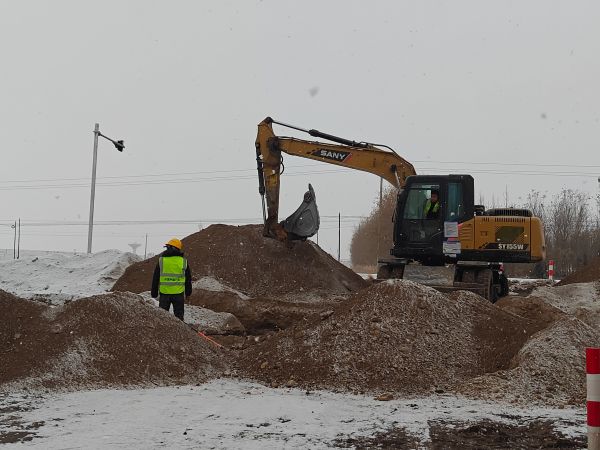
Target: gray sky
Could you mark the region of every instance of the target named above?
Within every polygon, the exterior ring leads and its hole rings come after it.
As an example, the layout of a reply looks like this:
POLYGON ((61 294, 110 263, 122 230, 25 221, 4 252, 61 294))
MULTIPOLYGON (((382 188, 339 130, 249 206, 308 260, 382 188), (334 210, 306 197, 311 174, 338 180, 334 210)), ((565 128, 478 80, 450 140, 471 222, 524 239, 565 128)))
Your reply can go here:
MULTIPOLYGON (((506 188, 511 202, 532 189, 553 193, 565 186, 597 193, 600 168, 600 3, 593 1, 553 2, 409 1, 240 1, 190 1, 42 1, 0 2, 0 47, 2 51, 0 129, 3 162, 0 166, 1 224, 22 217, 22 246, 27 249, 86 250, 86 226, 26 226, 32 221, 87 222, 94 122, 109 136, 125 140, 127 148, 121 155, 106 141, 100 141, 96 206, 96 221, 189 220, 190 224, 96 226, 93 249, 128 249, 127 242, 142 242, 149 233, 149 251, 157 251, 167 237, 187 235, 216 220, 258 221, 261 215, 254 159, 255 126, 266 116, 350 138, 388 144, 416 166, 419 173, 473 173, 477 192, 503 201, 506 188), (573 178, 539 173, 553 172, 578 172, 573 178)), ((330 252, 337 252, 337 225, 325 216, 359 216, 368 214, 379 190, 376 177, 288 156, 282 187, 282 215, 295 210, 309 181, 314 184, 323 221, 319 242, 330 252)), ((346 257, 355 218, 344 220, 342 257, 346 257)), ((0 248, 12 248, 11 230, 0 225, 0 248)))

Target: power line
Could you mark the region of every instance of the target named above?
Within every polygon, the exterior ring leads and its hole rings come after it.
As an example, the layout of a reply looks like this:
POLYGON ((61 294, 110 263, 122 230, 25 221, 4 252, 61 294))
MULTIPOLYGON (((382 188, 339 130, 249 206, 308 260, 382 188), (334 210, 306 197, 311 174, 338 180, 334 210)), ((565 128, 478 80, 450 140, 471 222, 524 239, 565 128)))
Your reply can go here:
MULTIPOLYGON (((566 177, 572 177, 595 178, 599 176, 599 173, 581 172, 554 172, 532 171, 509 171, 473 169, 453 168, 420 168, 419 172, 425 174, 435 174, 462 173, 496 175, 539 176, 566 177)), ((176 184, 198 183, 205 182, 225 182, 229 183, 238 181, 254 179, 254 176, 244 176, 242 177, 216 177, 185 179, 165 180, 128 181, 116 182, 97 183, 97 186, 104 187, 137 186, 153 185, 176 184)), ((89 188, 89 184, 79 183, 77 184, 26 185, 24 186, 0 186, 0 191, 36 190, 43 189, 52 189, 89 188)), ((304 176, 308 175, 312 176, 345 172, 352 169, 337 170, 321 171, 286 174, 283 176, 304 176)))
MULTIPOLYGON (((146 178, 155 177, 199 175, 226 173, 237 173, 244 172, 256 174, 256 168, 252 169, 239 169, 219 170, 184 172, 154 173, 147 174, 127 175, 111 176, 97 177, 98 180, 109 179, 121 179, 126 180, 130 178, 146 178)), ((53 182, 74 181, 89 181, 89 177, 83 177, 81 178, 66 178, 44 179, 9 180, 0 181, 0 184, 21 183, 53 182)), ((294 168, 301 168, 314 167, 314 164, 307 164, 303 165, 286 166, 287 170, 294 168)), ((231 179, 228 177, 220 177, 224 179, 231 179)), ((309 172, 313 174, 318 172, 309 172)))
POLYGON ((446 174, 454 172, 457 173, 474 173, 489 174, 502 175, 547 176, 574 177, 598 177, 600 174, 599 172, 572 172, 532 171, 500 170, 471 169, 459 168, 443 168, 443 170, 439 168, 424 168, 422 167, 419 169, 425 173, 437 172, 446 174))
MULTIPOLYGON (((236 173, 255 173, 256 169, 252 169, 236 169, 201 171, 156 173, 97 177, 101 180, 122 180, 116 183, 137 183, 127 179, 173 176, 181 176, 236 173)), ((600 165, 554 164, 489 162, 475 161, 449 161, 427 160, 413 160, 414 163, 433 164, 453 164, 499 166, 549 167, 572 168, 600 168, 600 165)), ((53 187, 73 187, 88 186, 88 178, 55 178, 48 179, 2 180, 0 184, 23 183, 50 183, 70 181, 86 181, 82 184, 67 184, 41 185, 40 188, 53 187)), ((521 173, 527 175, 532 173, 565 176, 597 176, 597 173, 568 171, 555 172, 532 171, 493 170, 488 173, 506 174, 511 173, 521 173)), ((315 171, 294 173, 287 173, 287 175, 304 175, 326 173, 334 173, 352 169, 348 167, 336 170, 315 171)), ((181 180, 181 182, 224 180, 231 181, 232 177, 209 177, 181 180)), ((288 165, 287 169, 314 167, 314 163, 301 165, 288 165)), ((139 183, 161 183, 180 180, 146 180, 139 183)), ((439 168, 431 168, 421 167, 422 170, 439 170, 439 168)), ((444 171, 453 170, 465 171, 465 167, 458 169, 444 169, 444 171)), ((255 177, 242 176, 235 179, 246 179, 255 177)), ((104 185, 118 185, 120 184, 104 183, 104 185)), ((472 170, 483 170, 481 169, 468 169, 472 170)), ((23 188, 28 186, 19 186, 23 188)), ((8 186, 5 188, 13 188, 8 186)))
MULTIPOLYGON (((224 181, 228 183, 243 180, 255 179, 257 176, 240 176, 236 177, 208 177, 200 178, 156 180, 134 181, 125 181, 97 183, 97 186, 104 186, 108 187, 125 186, 150 185, 175 184, 180 184, 202 182, 224 181)), ((51 189, 54 188, 89 188, 89 183, 74 183, 72 184, 48 184, 16 186, 0 186, 0 190, 10 191, 19 190, 51 189)), ((350 169, 342 170, 331 170, 307 172, 288 173, 284 176, 295 176, 318 175, 343 172, 350 169)))
POLYGON ((411 162, 418 163, 425 163, 448 164, 456 164, 479 165, 511 166, 543 167, 558 167, 581 168, 600 168, 600 165, 585 165, 563 164, 553 164, 531 163, 517 163, 495 162, 487 162, 465 161, 448 161, 426 160, 414 160, 411 162))
MULTIPOLYGON (((264 218, 260 217, 244 217, 242 218, 207 218, 185 219, 160 219, 138 220, 107 220, 94 222, 94 226, 127 226, 150 225, 174 225, 183 224, 196 225, 200 224, 204 225, 221 224, 262 224, 264 218)), ((68 221, 46 220, 25 220, 21 220, 22 227, 72 226, 88 226, 88 221, 68 221)), ((342 215, 342 220, 346 222, 354 222, 359 221, 367 217, 360 215, 342 215)), ((337 222, 339 216, 335 215, 320 215, 321 222, 327 223, 330 222, 337 222)), ((1 220, 0 222, 6 222, 8 226, 9 220, 1 220)))

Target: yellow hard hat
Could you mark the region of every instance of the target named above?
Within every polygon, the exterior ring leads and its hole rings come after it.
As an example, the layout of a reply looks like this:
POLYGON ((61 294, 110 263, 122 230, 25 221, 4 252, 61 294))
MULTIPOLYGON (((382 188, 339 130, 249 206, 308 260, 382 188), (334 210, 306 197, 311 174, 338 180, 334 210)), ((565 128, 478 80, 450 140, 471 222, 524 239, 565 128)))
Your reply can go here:
POLYGON ((180 240, 176 238, 173 238, 169 240, 165 245, 171 246, 180 249, 178 250, 182 250, 183 246, 181 241, 180 240))

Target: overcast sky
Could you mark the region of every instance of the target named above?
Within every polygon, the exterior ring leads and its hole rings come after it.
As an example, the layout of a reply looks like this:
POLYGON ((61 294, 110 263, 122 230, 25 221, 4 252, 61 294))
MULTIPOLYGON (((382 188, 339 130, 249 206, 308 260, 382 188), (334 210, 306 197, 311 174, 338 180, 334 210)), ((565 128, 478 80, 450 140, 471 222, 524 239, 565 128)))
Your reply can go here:
MULTIPOLYGON (((0 142, 3 150, 0 171, 0 248, 12 248, 11 220, 22 218, 22 248, 85 251, 88 231, 85 225, 31 226, 32 222, 86 222, 88 217, 94 122, 106 135, 126 141, 125 153, 118 153, 107 140, 99 143, 96 221, 173 221, 159 225, 99 225, 95 228, 94 251, 110 248, 127 249, 130 242, 143 243, 148 232, 149 251, 156 252, 170 236, 184 236, 216 221, 259 222, 261 216, 254 157, 255 126, 266 116, 353 139, 385 143, 414 164, 419 173, 473 173, 477 194, 503 201, 506 190, 512 203, 532 189, 553 193, 566 186, 596 194, 600 169, 600 3, 596 1, 432 1, 147 1, 4 1, 0 1, 0 142), (573 173, 577 176, 550 175, 546 172, 573 173)), ((282 186, 282 216, 295 210, 309 181, 314 185, 323 221, 319 242, 330 252, 337 253, 337 224, 326 216, 367 216, 378 193, 379 181, 373 176, 288 156, 282 186)), ((348 258, 348 245, 356 218, 344 218, 342 257, 348 258)))

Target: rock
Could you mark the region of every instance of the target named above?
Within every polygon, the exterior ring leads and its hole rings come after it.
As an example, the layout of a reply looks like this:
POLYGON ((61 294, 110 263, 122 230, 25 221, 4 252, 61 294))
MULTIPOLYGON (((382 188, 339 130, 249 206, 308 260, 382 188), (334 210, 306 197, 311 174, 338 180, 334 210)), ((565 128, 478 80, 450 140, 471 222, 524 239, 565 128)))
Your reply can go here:
POLYGON ((260 366, 262 370, 263 368, 263 370, 268 368, 268 363, 269 362, 265 361, 260 365, 262 366, 260 366))
POLYGON ((299 384, 293 379, 291 379, 287 381, 286 385, 288 388, 292 388, 297 386, 299 384))
POLYGON ((185 312, 185 322, 194 328, 208 335, 243 335, 246 331, 244 327, 240 322, 233 314, 224 312, 215 312, 209 309, 191 305, 186 305, 185 312))
POLYGON ((375 400, 380 401, 389 401, 393 400, 394 396, 390 393, 385 393, 375 397, 375 400))
POLYGON ((334 311, 332 310, 328 310, 321 313, 320 312, 320 317, 323 321, 324 320, 330 317, 334 314, 334 311))

